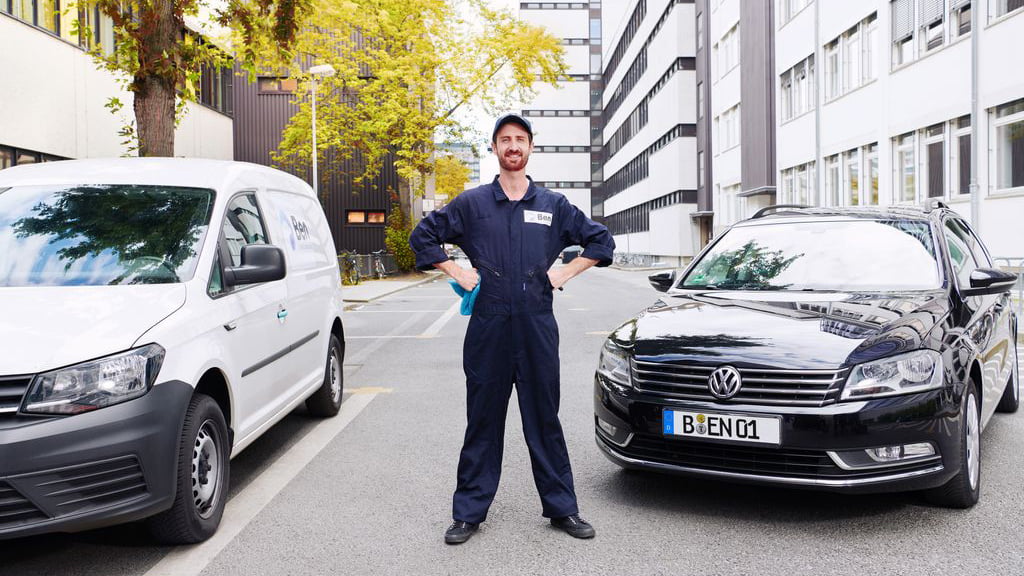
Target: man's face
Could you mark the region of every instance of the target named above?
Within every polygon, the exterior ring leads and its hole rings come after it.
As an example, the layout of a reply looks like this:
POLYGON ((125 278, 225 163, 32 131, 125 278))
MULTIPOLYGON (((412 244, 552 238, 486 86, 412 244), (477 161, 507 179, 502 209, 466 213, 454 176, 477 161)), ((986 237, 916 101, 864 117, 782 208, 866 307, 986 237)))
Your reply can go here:
POLYGON ((501 127, 495 136, 495 140, 492 144, 501 168, 506 171, 523 171, 526 166, 533 147, 529 134, 523 127, 514 122, 508 122, 501 127))

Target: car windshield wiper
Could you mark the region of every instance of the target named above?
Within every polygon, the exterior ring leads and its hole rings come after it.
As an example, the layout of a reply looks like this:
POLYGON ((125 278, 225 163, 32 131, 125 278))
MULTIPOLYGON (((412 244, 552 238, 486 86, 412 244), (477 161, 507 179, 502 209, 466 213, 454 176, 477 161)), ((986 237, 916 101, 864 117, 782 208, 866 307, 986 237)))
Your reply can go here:
POLYGON ((681 289, 704 290, 722 290, 717 285, 711 284, 700 285, 692 284, 685 284, 678 287, 681 289))

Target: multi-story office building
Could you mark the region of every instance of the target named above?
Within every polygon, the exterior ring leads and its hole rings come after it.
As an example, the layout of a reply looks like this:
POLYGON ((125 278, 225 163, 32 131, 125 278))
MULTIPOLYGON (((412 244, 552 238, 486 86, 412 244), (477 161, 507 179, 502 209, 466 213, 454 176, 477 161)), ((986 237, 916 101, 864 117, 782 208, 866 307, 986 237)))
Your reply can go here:
POLYGON ((481 177, 480 158, 478 149, 470 144, 460 142, 447 144, 443 143, 437 145, 440 154, 448 153, 461 161, 470 170, 465 188, 468 189, 481 185, 481 177))
POLYGON ((699 216, 697 189, 701 186, 697 147, 696 30, 694 0, 632 0, 622 7, 622 17, 610 21, 607 29, 612 30, 604 47, 603 70, 604 92, 603 107, 604 214, 606 222, 615 237, 618 252, 643 255, 649 260, 680 264, 693 257, 700 247, 700 237, 692 216, 699 216))
POLYGON ((981 221, 975 224, 995 256, 1024 256, 1024 230, 1019 223, 1024 210, 1024 72, 1019 55, 1024 47, 1024 2, 1017 0, 881 0, 854 2, 838 0, 777 0, 775 24, 779 198, 780 202, 836 206, 919 204, 937 198, 970 219, 971 156, 977 155, 981 221), (977 122, 972 122, 972 64, 977 67, 977 122), (972 54, 972 36, 977 33, 977 54, 972 54))
POLYGON ((538 95, 522 112, 530 119, 535 131, 535 149, 530 161, 530 173, 537 183, 561 193, 587 214, 600 219, 603 207, 601 160, 601 109, 602 105, 601 46, 602 31, 601 2, 597 0, 588 2, 524 2, 520 4, 520 17, 527 22, 546 27, 548 31, 561 39, 566 52, 569 78, 558 86, 538 85, 538 95))
MULTIPOLYGON (((106 49, 113 48, 113 33, 110 20, 91 11, 83 15, 91 30, 91 35, 79 34, 73 26, 74 15, 62 10, 63 4, 53 0, 19 0, 0 3, 0 69, 4 69, 4 82, 0 102, 0 169, 19 164, 61 159, 122 156, 126 151, 120 131, 125 122, 133 119, 131 95, 122 89, 110 72, 99 70, 86 49, 96 46, 106 49), (105 106, 111 97, 118 97, 124 105, 121 115, 112 114, 105 106)), ((175 134, 175 156, 231 159, 233 154, 231 97, 232 74, 212 70, 203 75, 199 103, 192 104, 175 134)))
POLYGON ((698 127, 697 162, 701 172, 698 190, 703 201, 698 222, 702 244, 731 224, 747 217, 759 208, 773 204, 776 197, 775 124, 775 74, 772 26, 773 0, 696 0, 696 22, 698 38, 697 90, 698 108, 698 127))

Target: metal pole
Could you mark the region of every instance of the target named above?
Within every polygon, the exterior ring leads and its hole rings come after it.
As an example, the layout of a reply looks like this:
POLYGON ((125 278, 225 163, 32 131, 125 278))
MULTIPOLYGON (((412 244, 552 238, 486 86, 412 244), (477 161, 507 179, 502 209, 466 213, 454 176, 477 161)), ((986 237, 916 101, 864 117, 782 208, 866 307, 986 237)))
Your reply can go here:
POLYGON ((979 36, 980 30, 979 23, 980 17, 978 0, 971 0, 971 70, 971 130, 970 134, 971 156, 970 163, 971 169, 969 191, 970 195, 971 225, 976 234, 981 235, 980 195, 978 181, 979 163, 978 132, 980 128, 980 116, 978 112, 978 86, 979 36))
POLYGON ((318 168, 317 164, 318 156, 317 152, 316 109, 316 98, 317 84, 316 77, 314 74, 312 77, 312 162, 312 170, 313 190, 319 199, 318 188, 318 168))

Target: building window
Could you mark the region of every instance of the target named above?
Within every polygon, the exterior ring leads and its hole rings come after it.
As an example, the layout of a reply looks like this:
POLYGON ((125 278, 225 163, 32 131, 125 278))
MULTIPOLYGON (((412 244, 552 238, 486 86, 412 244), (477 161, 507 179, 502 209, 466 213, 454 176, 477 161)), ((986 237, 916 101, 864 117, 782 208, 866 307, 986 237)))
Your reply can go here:
POLYGON ((841 185, 839 159, 838 154, 825 158, 825 177, 826 205, 831 206, 840 206, 843 204, 840 194, 841 185))
POLYGON ((599 40, 601 37, 601 19, 590 19, 590 40, 599 40))
POLYGON ((925 129, 923 135, 923 159, 925 163, 923 176, 926 188, 925 193, 927 198, 945 198, 945 145, 944 124, 936 124, 925 129))
POLYGON ((696 21, 696 30, 697 36, 696 41, 698 51, 703 48, 703 12, 697 14, 696 21))
POLYGON ((914 0, 893 0, 891 4, 893 56, 893 65, 900 65, 913 60, 914 12, 914 0))
POLYGON ((699 189, 703 188, 704 184, 704 152, 700 151, 697 155, 697 168, 698 180, 697 184, 699 189))
POLYGON ((851 206, 859 206, 863 204, 861 192, 861 156, 860 149, 853 149, 843 154, 844 172, 844 197, 845 203, 851 206))
POLYGON ((346 224, 385 224, 385 211, 348 210, 346 214, 346 224))
POLYGON ((879 177, 878 148, 878 144, 870 144, 864 148, 865 167, 868 178, 867 187, 864 192, 863 200, 866 205, 879 205, 879 177))
POLYGON ((298 82, 296 78, 278 77, 258 77, 258 89, 260 94, 282 94, 295 92, 298 88, 298 82))
POLYGON ((697 87, 697 118, 703 118, 704 100, 704 90, 702 82, 698 82, 697 87))
POLYGON ((14 150, 3 147, 0 147, 0 169, 4 169, 10 167, 14 165, 14 150))
POLYGON ((971 168, 971 131, 970 116, 964 116, 952 122, 953 138, 950 146, 952 158, 951 167, 954 171, 951 177, 951 182, 954 183, 953 194, 969 194, 970 190, 971 168))
POLYGON ((972 13, 970 0, 952 0, 951 13, 952 11, 951 21, 958 36, 963 36, 972 30, 972 13))
POLYGON ((715 130, 720 132, 721 144, 721 150, 724 151, 736 146, 740 143, 740 105, 738 104, 728 110, 722 113, 720 126, 715 130))
POLYGON ((1024 187, 1024 98, 996 108, 994 126, 995 130, 996 182, 997 189, 1002 190, 1024 187))
POLYGON ((718 56, 720 60, 718 67, 719 77, 723 77, 733 68, 739 64, 739 26, 737 24, 724 35, 719 43, 718 56))
POLYGON ((897 175, 894 181, 896 185, 894 196, 897 202, 907 202, 912 203, 916 201, 916 172, 914 148, 915 148, 914 133, 909 133, 895 139, 895 160, 894 165, 897 175))
POLYGON ((814 109, 816 102, 814 90, 814 56, 812 55, 785 72, 780 76, 781 108, 780 112, 782 121, 787 121, 814 109))
POLYGON ((781 27, 787 23, 798 13, 804 8, 810 4, 811 0, 779 0, 778 8, 779 18, 779 26, 781 27))
POLYGON ((825 57, 828 99, 834 99, 863 85, 875 77, 874 54, 873 45, 877 37, 877 22, 876 13, 869 16, 830 42, 825 47, 825 57))
POLYGON ((944 0, 919 0, 919 31, 922 54, 943 45, 945 40, 945 21, 944 0))
POLYGON ((999 17, 1019 9, 1024 8, 1024 0, 995 0, 996 12, 995 16, 999 17))
POLYGON ((814 162, 811 162, 786 169, 782 171, 783 195, 784 201, 802 205, 811 205, 812 201, 811 194, 811 190, 816 188, 816 171, 814 162))

